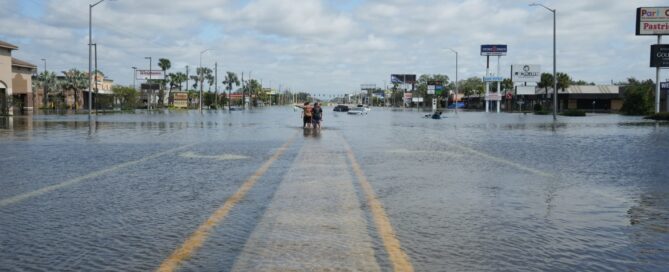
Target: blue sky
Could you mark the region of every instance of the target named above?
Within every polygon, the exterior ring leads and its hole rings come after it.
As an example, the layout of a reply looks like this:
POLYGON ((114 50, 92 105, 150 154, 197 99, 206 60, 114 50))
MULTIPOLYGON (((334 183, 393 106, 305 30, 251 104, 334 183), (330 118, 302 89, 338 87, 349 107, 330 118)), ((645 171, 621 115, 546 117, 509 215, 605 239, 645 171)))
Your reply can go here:
MULTIPOLYGON (((219 65, 219 75, 226 71, 250 73, 266 85, 316 93, 338 94, 357 91, 361 83, 381 85, 388 82, 390 73, 446 74, 454 78, 454 56, 446 47, 456 49, 460 54, 460 79, 485 74, 485 59, 479 55, 480 44, 509 44, 509 55, 501 58, 501 76, 509 75, 510 64, 540 64, 545 72, 552 72, 552 15, 542 8, 527 6, 531 1, 494 0, 424 1, 394 0, 385 1, 369 0, 312 0, 298 1, 276 0, 201 0, 195 1, 127 0, 106 1, 94 8, 94 41, 99 46, 99 68, 118 84, 132 84, 132 66, 149 69, 144 57, 167 58, 173 62, 171 72, 184 71, 186 66, 198 66, 201 50, 212 49, 202 56, 204 66, 219 65)), ((642 79, 654 78, 655 72, 649 66, 649 47, 657 38, 633 35, 635 7, 664 5, 663 1, 556 1, 540 2, 558 10, 558 71, 567 73, 573 78, 601 84, 626 80, 627 76, 642 79)), ((21 47, 13 55, 42 67, 42 57, 47 59, 48 70, 60 71, 72 68, 87 70, 88 4, 93 1, 0 0, 0 39, 21 47)), ((669 77, 665 69, 660 79, 669 77)))

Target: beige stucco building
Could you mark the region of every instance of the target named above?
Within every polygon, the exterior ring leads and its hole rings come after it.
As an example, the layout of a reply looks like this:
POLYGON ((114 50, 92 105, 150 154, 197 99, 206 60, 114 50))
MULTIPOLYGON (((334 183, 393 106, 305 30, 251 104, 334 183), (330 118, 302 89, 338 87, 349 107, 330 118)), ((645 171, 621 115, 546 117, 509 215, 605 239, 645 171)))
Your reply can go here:
POLYGON ((14 111, 27 110, 32 110, 33 106, 32 76, 36 71, 37 67, 29 63, 12 57, 12 51, 18 50, 18 47, 4 41, 0 41, 0 114, 5 115, 12 115, 14 111))

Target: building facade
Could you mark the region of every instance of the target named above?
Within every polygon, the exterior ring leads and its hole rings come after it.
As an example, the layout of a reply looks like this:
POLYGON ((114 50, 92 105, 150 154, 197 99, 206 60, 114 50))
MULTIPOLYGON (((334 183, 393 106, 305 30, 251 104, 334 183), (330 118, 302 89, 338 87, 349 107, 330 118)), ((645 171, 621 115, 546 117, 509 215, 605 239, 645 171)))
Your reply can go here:
POLYGON ((15 111, 33 110, 33 105, 32 76, 38 68, 34 65, 29 63, 12 57, 12 51, 18 50, 18 47, 4 41, 0 41, 0 115, 13 115, 15 111))

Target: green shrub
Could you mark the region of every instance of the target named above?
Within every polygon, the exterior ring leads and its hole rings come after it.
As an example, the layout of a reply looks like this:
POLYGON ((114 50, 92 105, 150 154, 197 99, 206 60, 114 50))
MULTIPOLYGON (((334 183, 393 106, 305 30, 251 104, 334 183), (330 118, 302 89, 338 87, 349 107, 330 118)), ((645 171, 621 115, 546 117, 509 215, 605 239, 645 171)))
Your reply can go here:
POLYGON ((539 104, 535 104, 533 109, 535 113, 536 112, 540 112, 544 110, 543 109, 541 105, 539 104))
POLYGON ((669 112, 662 112, 660 113, 656 113, 649 116, 644 117, 644 119, 648 119, 662 121, 669 121, 669 112))
POLYGON ((568 116, 575 116, 579 117, 586 116, 586 112, 582 110, 576 109, 569 109, 562 112, 561 115, 568 116))
POLYGON ((650 80, 640 82, 632 78, 631 78, 625 87, 623 105, 621 109, 621 112, 627 115, 646 115, 651 113, 653 109, 654 89, 654 83, 650 80))

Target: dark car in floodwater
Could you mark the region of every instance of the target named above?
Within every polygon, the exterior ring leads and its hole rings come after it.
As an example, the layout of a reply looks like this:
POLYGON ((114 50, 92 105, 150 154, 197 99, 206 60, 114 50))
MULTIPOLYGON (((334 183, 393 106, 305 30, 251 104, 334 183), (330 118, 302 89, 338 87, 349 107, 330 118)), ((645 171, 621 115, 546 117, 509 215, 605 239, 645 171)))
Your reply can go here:
POLYGON ((346 105, 338 105, 334 107, 334 111, 337 112, 347 112, 349 111, 349 107, 346 105))

